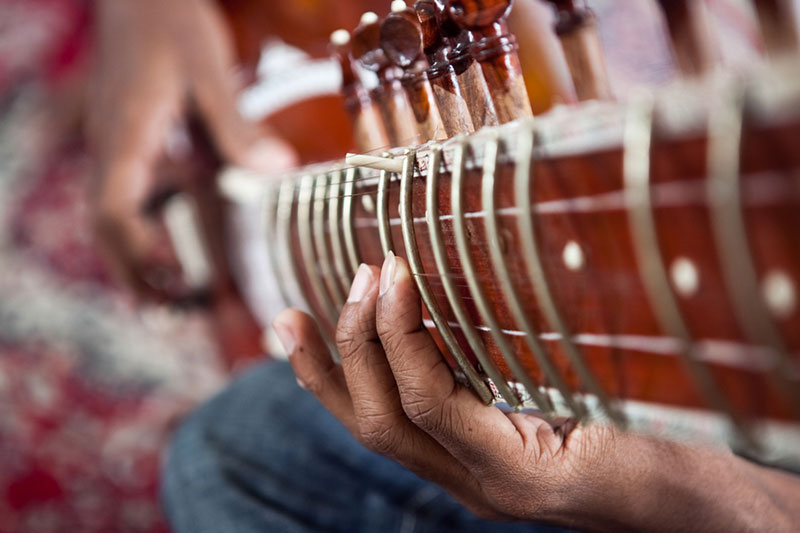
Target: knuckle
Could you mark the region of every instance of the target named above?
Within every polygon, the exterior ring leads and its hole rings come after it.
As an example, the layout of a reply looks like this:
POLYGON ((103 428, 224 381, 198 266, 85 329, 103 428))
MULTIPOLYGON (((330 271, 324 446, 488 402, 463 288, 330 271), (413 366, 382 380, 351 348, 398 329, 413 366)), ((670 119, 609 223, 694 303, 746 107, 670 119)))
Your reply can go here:
POLYGON ((388 320, 384 319, 377 320, 376 329, 379 337, 385 346, 392 346, 396 345, 398 341, 398 337, 402 337, 403 333, 395 324, 388 320))
POLYGON ((360 441, 366 448, 376 453, 392 456, 397 449, 398 444, 391 426, 372 422, 363 422, 359 424, 360 441))
POLYGON ((338 351, 343 358, 354 355, 363 344, 370 336, 371 324, 352 309, 345 309, 343 312, 336 329, 335 339, 338 351))
POLYGON ((317 376, 304 376, 302 379, 302 384, 305 389, 315 397, 319 397, 323 391, 324 385, 323 380, 318 378, 317 376))
POLYGON ((459 436, 465 435, 467 431, 467 424, 457 409, 453 408, 451 403, 440 398, 432 397, 421 392, 417 391, 403 402, 404 411, 411 421, 429 434, 443 434, 459 436))
POLYGON ((405 413, 414 424, 426 430, 431 431, 437 430, 441 428, 443 422, 442 418, 446 409, 438 400, 426 394, 421 390, 407 390, 405 394, 401 394, 402 405, 405 413))

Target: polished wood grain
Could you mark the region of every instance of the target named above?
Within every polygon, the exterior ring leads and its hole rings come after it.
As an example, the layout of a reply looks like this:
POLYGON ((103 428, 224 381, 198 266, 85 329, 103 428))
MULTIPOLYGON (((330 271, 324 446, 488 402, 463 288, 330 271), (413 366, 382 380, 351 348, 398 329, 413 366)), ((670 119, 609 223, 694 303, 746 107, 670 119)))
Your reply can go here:
POLYGON ((659 0, 671 40, 676 62, 683 75, 688 77, 696 76, 709 71, 718 61, 718 46, 716 36, 708 20, 709 16, 703 3, 699 0, 659 0))
POLYGON ((474 41, 470 46, 470 52, 481 66, 500 124, 523 118, 532 116, 529 100, 516 50, 516 39, 508 29, 507 18, 512 6, 511 0, 447 0, 446 5, 448 16, 464 30, 473 33, 474 41))
POLYGON ((608 100, 614 98, 606 68, 605 56, 598 32, 596 18, 593 12, 585 5, 578 6, 574 1, 554 0, 549 0, 556 8, 556 20, 554 29, 560 40, 579 100, 589 100, 593 99, 608 100))
POLYGON ((783 0, 753 0, 765 46, 769 54, 773 57, 796 51, 800 43, 797 25, 790 2, 783 0))
POLYGON ((382 115, 385 128, 392 146, 414 145, 419 140, 412 109, 401 84, 402 70, 392 64, 386 56, 381 46, 379 20, 360 23, 353 32, 352 56, 366 69, 375 72, 378 78, 378 85, 369 93, 373 100, 377 103, 382 115))
POLYGON ((335 42, 332 38, 331 51, 339 62, 342 74, 342 94, 345 100, 344 104, 353 125, 353 132, 357 148, 361 152, 368 152, 389 145, 389 139, 384 127, 378 108, 354 71, 350 54, 350 42, 335 42))
POLYGON ((448 135, 440 114, 428 76, 427 70, 429 66, 422 49, 423 40, 422 29, 414 9, 406 8, 405 10, 389 14, 381 25, 381 46, 388 58, 405 72, 401 81, 414 114, 421 142, 446 139, 448 135))
POLYGON ((448 137, 475 132, 475 128, 467 101, 467 96, 462 87, 461 82, 453 65, 447 56, 449 48, 441 30, 438 15, 439 11, 433 0, 420 0, 413 6, 422 31, 422 46, 429 63, 427 74, 433 89, 436 102, 448 137))

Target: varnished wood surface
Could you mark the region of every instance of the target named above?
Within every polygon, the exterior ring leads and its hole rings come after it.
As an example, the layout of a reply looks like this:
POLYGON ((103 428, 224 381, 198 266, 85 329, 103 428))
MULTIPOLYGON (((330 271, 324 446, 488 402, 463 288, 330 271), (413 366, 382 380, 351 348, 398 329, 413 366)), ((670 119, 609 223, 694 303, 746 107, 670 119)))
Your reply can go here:
POLYGON ((391 145, 398 146, 413 144, 419 139, 412 110, 401 84, 402 70, 391 63, 381 47, 380 30, 380 23, 376 20, 368 23, 361 22, 354 31, 352 37, 352 56, 366 69, 376 72, 378 79, 378 86, 370 91, 371 98, 377 105, 381 113, 387 134, 391 145))
POLYGON ((612 98, 612 92, 606 69, 605 57, 598 31, 596 18, 593 12, 586 7, 578 8, 572 1, 566 2, 550 0, 557 8, 555 31, 559 38, 573 80, 577 95, 580 100, 600 99, 604 100, 612 98))
POLYGON ((493 102, 499 123, 505 123, 532 115, 529 99, 523 78, 521 66, 516 51, 516 39, 508 29, 507 18, 512 6, 511 0, 448 0, 446 4, 448 14, 458 26, 474 35, 474 42, 470 47, 471 54, 481 66, 484 78, 493 102))
POLYGON ((421 0, 415 3, 414 8, 421 26, 423 51, 429 61, 428 78, 432 87, 434 96, 448 137, 475 132, 475 128, 467 99, 467 95, 462 87, 460 78, 453 65, 447 56, 448 48, 441 30, 438 18, 439 9, 433 0, 421 0))
POLYGON ((402 11, 390 13, 381 25, 381 46, 388 59, 403 70, 404 74, 401 82, 414 115, 421 141, 432 140, 442 140, 447 138, 447 132, 442 119, 427 72, 429 65, 423 53, 423 41, 422 28, 413 9, 407 8, 402 11))
MULTIPOLYGON (((703 396, 687 375, 682 360, 658 324, 643 287, 623 199, 622 154, 619 149, 607 149, 576 157, 545 157, 536 161, 532 171, 535 227, 550 288, 585 361, 605 391, 614 397, 688 407, 705 407, 703 396), (586 261, 581 269, 571 270, 564 266, 563 249, 572 240, 581 247, 586 261)), ((658 139, 653 152, 653 193, 660 248, 667 265, 682 256, 696 264, 700 286, 695 294, 677 299, 695 340, 710 351, 706 365, 737 412, 748 418, 798 419, 766 372, 751 370, 764 362, 764 354, 749 344, 739 326, 721 277, 722 258, 717 256, 705 195, 705 140, 702 136, 685 140, 658 139), (722 364, 727 358, 743 364, 722 364)), ((744 140, 742 163, 744 205, 750 240, 760 276, 777 269, 800 281, 800 243, 796 233, 800 223, 800 185, 796 179, 800 155, 794 148, 800 141, 800 127, 794 125, 747 131, 744 140)), ((503 249, 525 309, 564 379, 575 392, 583 390, 557 338, 542 315, 522 257, 515 215, 499 216, 503 249)), ((530 374, 537 382, 547 385, 506 306, 491 266, 482 216, 471 216, 466 219, 472 245, 471 255, 499 322, 530 374)), ((447 252, 463 300, 490 354, 508 379, 513 379, 490 335, 481 328, 481 320, 465 282, 455 248, 450 210, 449 172, 443 172, 439 194, 447 252)), ((361 185, 354 200, 356 232, 362 262, 379 265, 383 259, 373 210, 375 187, 361 185)), ((441 309, 449 309, 435 266, 426 225, 418 222, 415 229, 423 266, 441 309)), ((512 162, 502 161, 497 179, 496 205, 501 212, 513 209, 512 162)), ((800 316, 797 310, 777 322, 795 361, 800 358, 800 316)), ((479 169, 468 171, 464 193, 466 213, 481 213, 479 169)), ((398 185, 395 180, 390 187, 390 213, 395 252, 405 257, 401 229, 397 221, 398 185)), ((413 216, 424 220, 425 180, 418 176, 413 183, 413 216)), ((471 353, 457 327, 455 332, 466 352, 471 353)), ((321 320, 332 334, 332 321, 321 320)), ((304 274, 300 274, 304 287, 310 289, 304 274)), ((324 315, 318 304, 315 311, 324 315)))

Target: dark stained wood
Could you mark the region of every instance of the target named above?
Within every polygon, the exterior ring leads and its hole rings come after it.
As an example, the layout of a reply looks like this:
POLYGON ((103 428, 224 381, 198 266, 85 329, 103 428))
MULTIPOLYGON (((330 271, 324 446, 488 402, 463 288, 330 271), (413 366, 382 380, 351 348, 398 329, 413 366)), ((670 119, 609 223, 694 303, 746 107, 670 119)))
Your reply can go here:
POLYGON ((612 92, 606 69, 605 56, 596 26, 596 18, 593 12, 583 3, 579 7, 573 0, 549 0, 556 8, 556 17, 555 30, 560 40, 579 100, 590 100, 594 99, 609 100, 613 98, 612 92))
POLYGON ((423 51, 427 58, 430 66, 427 71, 428 78, 434 91, 434 95, 448 137, 475 132, 475 128, 465 94, 462 89, 461 83, 453 65, 447 57, 449 47, 444 39, 437 16, 438 10, 433 0, 420 0, 414 4, 414 9, 421 27, 423 40, 423 51))
POLYGON ((798 31, 791 7, 790 2, 782 0, 753 0, 765 45, 769 54, 773 56, 779 56, 783 54, 796 51, 800 42, 798 31))
POLYGON ((377 74, 378 80, 378 86, 371 90, 371 96, 378 105, 383 117, 385 128, 391 144, 395 146, 415 145, 418 139, 418 135, 412 110, 401 84, 402 70, 391 63, 381 47, 380 34, 380 24, 377 20, 362 21, 353 33, 352 46, 352 55, 364 68, 377 74))
POLYGON ((401 81, 414 114, 422 143, 431 140, 442 140, 447 138, 447 132, 441 117, 427 73, 428 63, 423 53, 422 46, 423 39, 421 26, 413 9, 407 7, 406 10, 390 13, 381 25, 381 45, 387 57, 405 72, 401 81))
POLYGON ((491 93, 482 69, 475 59, 472 53, 472 47, 474 43, 474 35, 469 31, 463 29, 453 20, 448 11, 445 0, 434 0, 440 30, 446 42, 449 49, 447 57, 454 67, 466 96, 469 109, 476 130, 486 126, 498 125, 499 123, 491 93))
POLYGON ((448 0, 446 3, 448 16, 463 29, 473 34, 475 40, 470 46, 471 55, 480 63, 500 124, 519 119, 532 116, 529 100, 516 50, 516 39, 508 29, 507 18, 512 6, 511 0, 448 0))
POLYGON ((509 16, 509 28, 516 37, 519 46, 518 53, 525 82, 534 115, 542 114, 557 104, 571 105, 577 102, 577 96, 567 62, 559 39, 552 30, 552 20, 551 6, 539 0, 517 0, 509 16))
POLYGON ((688 77, 700 75, 706 72, 717 63, 718 54, 716 38, 708 23, 708 15, 705 7, 700 0, 659 0, 665 19, 670 36, 677 64, 683 74, 688 77))
POLYGON ((352 122, 357 149, 362 152, 367 152, 387 146, 390 142, 386 132, 377 106, 370 97, 369 92, 365 89, 353 68, 350 52, 349 33, 339 33, 339 43, 332 36, 331 47, 334 56, 338 59, 342 73, 342 91, 345 101, 345 107, 352 122), (349 36, 346 43, 343 38, 345 35, 349 36))

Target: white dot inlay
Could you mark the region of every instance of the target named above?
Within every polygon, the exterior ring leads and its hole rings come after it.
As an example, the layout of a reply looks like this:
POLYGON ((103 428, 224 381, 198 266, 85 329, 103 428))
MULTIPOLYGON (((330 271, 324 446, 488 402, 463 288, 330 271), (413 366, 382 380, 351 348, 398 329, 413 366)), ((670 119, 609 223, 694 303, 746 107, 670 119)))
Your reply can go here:
POLYGON ((578 243, 574 241, 569 241, 565 246, 562 253, 562 258, 564 263, 568 269, 575 271, 579 270, 583 267, 585 260, 584 254, 582 249, 578 243))
POLYGON ((672 263, 670 269, 670 276, 675 289, 681 296, 688 297, 693 296, 699 288, 700 281, 699 278, 699 273, 694 263, 689 259, 685 257, 678 257, 672 263))
POLYGON ((778 318, 786 318, 794 313, 797 305, 797 296, 794 284, 792 280, 785 272, 778 270, 771 270, 764 278, 762 284, 762 296, 770 311, 778 318))

